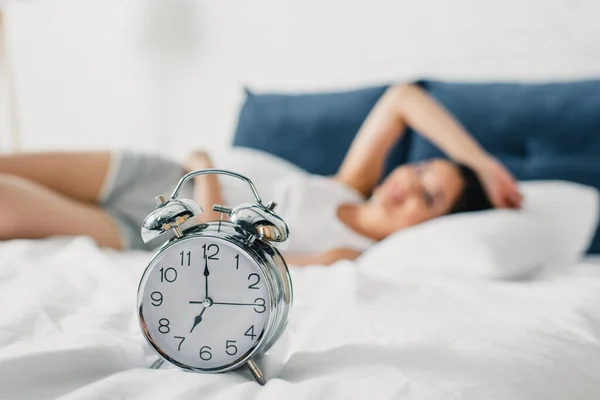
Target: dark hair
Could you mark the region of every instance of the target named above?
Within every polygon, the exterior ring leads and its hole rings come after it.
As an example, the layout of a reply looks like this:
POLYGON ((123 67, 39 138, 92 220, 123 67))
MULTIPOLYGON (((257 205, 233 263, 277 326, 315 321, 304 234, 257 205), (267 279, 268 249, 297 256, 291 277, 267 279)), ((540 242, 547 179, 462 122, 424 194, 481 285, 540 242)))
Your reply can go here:
POLYGON ((488 197, 482 184, 474 170, 469 167, 462 164, 455 163, 456 166, 463 181, 463 189, 459 197, 449 212, 450 214, 486 210, 494 207, 488 197))

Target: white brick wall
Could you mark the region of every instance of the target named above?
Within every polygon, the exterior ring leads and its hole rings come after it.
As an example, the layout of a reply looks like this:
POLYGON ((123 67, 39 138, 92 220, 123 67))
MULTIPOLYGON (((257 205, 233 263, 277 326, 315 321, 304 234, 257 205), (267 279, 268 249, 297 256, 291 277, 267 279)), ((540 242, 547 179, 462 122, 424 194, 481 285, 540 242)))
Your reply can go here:
POLYGON ((192 147, 225 147, 234 126, 237 107, 242 98, 240 87, 243 83, 257 89, 298 90, 328 89, 407 79, 424 76, 466 80, 552 80, 600 76, 600 2, 593 0, 400 0, 316 0, 294 1, 272 0, 64 0, 28 1, 15 0, 7 4, 7 32, 13 58, 23 143, 26 148, 134 147, 180 155, 192 147))

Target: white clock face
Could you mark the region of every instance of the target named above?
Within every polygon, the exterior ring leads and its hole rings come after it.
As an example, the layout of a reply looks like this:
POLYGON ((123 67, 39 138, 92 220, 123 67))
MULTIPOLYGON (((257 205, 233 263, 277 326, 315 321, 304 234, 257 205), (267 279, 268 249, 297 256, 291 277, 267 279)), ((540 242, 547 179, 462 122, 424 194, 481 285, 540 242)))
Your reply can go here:
POLYGON ((173 360, 188 367, 208 370, 226 367, 244 356, 263 335, 270 313, 271 301, 265 278, 254 260, 239 248, 223 239, 194 237, 176 243, 154 260, 143 290, 142 316, 149 339, 173 360))

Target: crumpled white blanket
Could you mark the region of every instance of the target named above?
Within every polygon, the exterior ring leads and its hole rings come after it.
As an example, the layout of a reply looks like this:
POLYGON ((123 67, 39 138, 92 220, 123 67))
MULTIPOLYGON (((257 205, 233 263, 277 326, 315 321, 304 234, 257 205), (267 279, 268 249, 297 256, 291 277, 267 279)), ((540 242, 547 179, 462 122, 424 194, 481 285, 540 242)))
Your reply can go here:
POLYGON ((511 399, 600 399, 600 266, 575 266, 564 275, 527 282, 479 281, 431 277, 391 276, 387 280, 369 274, 377 266, 343 261, 331 267, 291 268, 296 300, 288 331, 272 350, 260 362, 269 381, 263 388, 254 382, 245 371, 213 375, 187 373, 174 368, 152 370, 145 368, 154 357, 139 331, 135 311, 137 285, 150 253, 118 253, 99 249, 88 238, 1 242, 0 246, 0 399, 9 399, 231 399, 511 399))

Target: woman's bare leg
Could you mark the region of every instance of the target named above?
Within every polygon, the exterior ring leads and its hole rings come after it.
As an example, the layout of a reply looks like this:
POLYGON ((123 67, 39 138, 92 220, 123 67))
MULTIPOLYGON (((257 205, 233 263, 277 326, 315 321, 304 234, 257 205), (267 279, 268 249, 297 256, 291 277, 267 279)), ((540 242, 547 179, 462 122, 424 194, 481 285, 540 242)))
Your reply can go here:
POLYGON ((0 174, 8 174, 18 176, 38 183, 63 195, 80 201, 94 203, 98 200, 108 169, 110 161, 110 154, 107 150, 100 152, 57 152, 29 153, 10 155, 0 155, 0 174))
MULTIPOLYGON (((91 236, 100 246, 121 249, 122 243, 119 231, 113 219, 106 211, 95 205, 73 199, 30 180, 12 175, 0 174, 0 240, 20 238, 40 238, 52 236, 69 236, 84 235, 91 236)), ((74 172, 69 179, 77 179, 74 172)))

